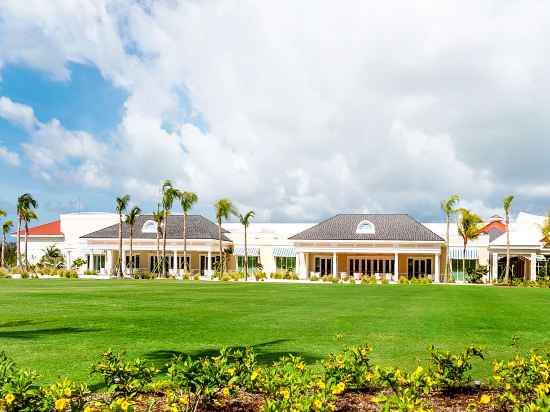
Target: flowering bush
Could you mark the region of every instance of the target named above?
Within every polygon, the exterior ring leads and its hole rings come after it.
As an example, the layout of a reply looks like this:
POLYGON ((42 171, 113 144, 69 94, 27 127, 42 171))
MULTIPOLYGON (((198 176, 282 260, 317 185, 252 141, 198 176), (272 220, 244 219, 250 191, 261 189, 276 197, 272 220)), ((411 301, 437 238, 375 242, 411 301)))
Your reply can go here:
POLYGON ((17 368, 16 364, 8 358, 4 352, 0 352, 0 410, 11 411, 32 411, 39 410, 40 390, 39 386, 34 382, 38 376, 35 372, 28 370, 24 370, 17 368))
POLYGON ((472 369, 471 361, 475 356, 484 359, 484 355, 481 349, 474 346, 470 346, 460 353, 454 354, 448 351, 438 350, 433 345, 430 349, 431 359, 431 372, 436 386, 445 391, 455 390, 465 386, 471 382, 471 376, 466 374, 472 369))
POLYGON ((364 345, 351 347, 337 354, 330 353, 327 358, 323 363, 325 370, 325 374, 327 378, 339 382, 343 382, 348 388, 357 389, 361 389, 366 387, 373 382, 373 375, 369 357, 371 349, 367 344, 364 345))
POLYGON ((419 366, 413 372, 409 373, 397 368, 376 369, 376 375, 379 383, 391 389, 391 393, 387 394, 383 393, 375 398, 375 402, 381 404, 383 411, 416 412, 421 412, 430 410, 422 396, 429 394, 433 384, 433 381, 428 371, 419 366))

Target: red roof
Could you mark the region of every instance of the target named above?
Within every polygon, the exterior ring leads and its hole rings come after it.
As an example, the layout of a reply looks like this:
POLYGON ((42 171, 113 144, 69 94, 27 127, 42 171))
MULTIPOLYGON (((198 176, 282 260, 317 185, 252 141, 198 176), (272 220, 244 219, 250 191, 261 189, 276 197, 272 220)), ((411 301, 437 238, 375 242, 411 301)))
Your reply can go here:
MULTIPOLYGON (((31 236, 63 236, 60 225, 60 219, 55 221, 51 222, 29 228, 28 235, 31 236)), ((21 236, 25 236, 25 230, 21 230, 21 236)), ((19 231, 12 234, 18 236, 19 231)))
POLYGON ((481 231, 479 232, 488 233, 491 229, 495 229, 503 234, 506 230, 506 224, 503 223, 499 221, 492 221, 479 230, 481 231))

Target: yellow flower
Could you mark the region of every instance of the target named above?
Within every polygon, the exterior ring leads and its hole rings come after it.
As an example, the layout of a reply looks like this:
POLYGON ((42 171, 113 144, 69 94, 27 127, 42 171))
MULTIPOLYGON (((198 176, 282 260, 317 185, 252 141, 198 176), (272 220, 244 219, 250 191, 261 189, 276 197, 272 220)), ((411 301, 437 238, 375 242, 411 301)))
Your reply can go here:
POLYGON ((229 395, 229 388, 225 387, 222 391, 222 394, 226 397, 230 396, 229 395))
POLYGON ((318 399, 315 399, 313 403, 313 406, 314 410, 318 411, 319 410, 322 408, 322 401, 318 399))
POLYGON ((282 389, 280 389, 279 392, 283 397, 285 399, 289 399, 290 394, 288 389, 284 388, 282 389))
POLYGON ((58 411, 63 411, 65 408, 67 403, 67 399, 63 398, 62 398, 55 400, 55 409, 58 411))
POLYGON ((491 396, 486 394, 483 394, 480 398, 479 404, 489 404, 491 401, 491 396))
POLYGON ((229 368, 228 371, 228 372, 232 377, 235 373, 235 368, 229 368))
POLYGON ((70 398, 72 396, 72 392, 71 388, 66 388, 64 391, 64 393, 65 397, 70 398))
POLYGON ((255 380, 256 379, 258 375, 258 371, 256 370, 254 370, 251 375, 251 380, 255 380))
POLYGON ((345 389, 345 385, 343 382, 339 382, 333 390, 332 393, 336 395, 343 393, 344 389, 345 389))
POLYGON ((325 388, 325 384, 324 382, 320 380, 320 381, 317 382, 317 386, 319 389, 323 389, 325 388))
POLYGON ((84 408, 84 412, 94 412, 95 410, 94 408, 90 406, 87 406, 84 408))
POLYGON ((297 364, 297 368, 301 370, 302 371, 303 371, 305 367, 304 362, 300 362, 297 364))
POLYGON ((179 399, 179 403, 183 405, 187 405, 189 404, 189 400, 187 396, 183 396, 185 397, 180 397, 179 399))
POLYGON ((4 398, 7 404, 7 405, 11 405, 15 399, 15 397, 12 393, 8 393, 4 398))
POLYGON ((130 405, 128 401, 125 398, 120 404, 120 406, 123 411, 127 411, 130 405))

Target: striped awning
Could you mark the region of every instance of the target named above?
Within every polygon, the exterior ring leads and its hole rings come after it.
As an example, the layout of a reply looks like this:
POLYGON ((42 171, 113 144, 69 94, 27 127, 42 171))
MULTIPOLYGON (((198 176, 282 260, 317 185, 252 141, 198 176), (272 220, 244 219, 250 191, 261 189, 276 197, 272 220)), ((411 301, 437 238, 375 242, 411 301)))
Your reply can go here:
POLYGON ((449 257, 452 259, 466 259, 477 260, 479 257, 479 252, 478 248, 466 248, 465 253, 464 252, 464 248, 458 247, 450 247, 449 250, 449 257))
MULTIPOLYGON (((260 255, 258 247, 248 247, 247 250, 247 255, 250 256, 258 256, 260 255)), ((233 254, 233 255, 238 256, 244 256, 245 254, 245 248, 243 247, 237 246, 239 247, 234 247, 233 254)))
POLYGON ((273 250, 273 256, 276 257, 295 257, 296 253, 294 247, 274 247, 273 250))
POLYGON ((545 261, 547 260, 546 256, 542 255, 537 255, 536 258, 536 260, 541 261, 545 261))

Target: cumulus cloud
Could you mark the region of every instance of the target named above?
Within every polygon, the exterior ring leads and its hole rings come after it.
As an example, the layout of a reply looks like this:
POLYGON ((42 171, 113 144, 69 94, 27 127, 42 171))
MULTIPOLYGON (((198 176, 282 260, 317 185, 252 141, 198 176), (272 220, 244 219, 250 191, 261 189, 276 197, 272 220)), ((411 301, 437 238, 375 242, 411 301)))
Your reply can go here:
POLYGON ((9 165, 13 166, 17 166, 16 167, 20 165, 20 158, 18 153, 10 151, 6 147, 0 146, 0 159, 9 165))
POLYGON ((4 109, 16 123, 31 131, 32 143, 24 150, 43 174, 53 166, 60 172, 68 169, 86 185, 132 191, 139 199, 154 200, 160 180, 171 177, 180 185, 198 192, 207 203, 219 196, 229 196, 267 218, 312 220, 339 211, 408 211, 423 219, 436 217, 440 198, 459 192, 467 204, 486 214, 497 209, 504 194, 516 192, 537 209, 545 209, 550 169, 545 166, 550 148, 550 102, 545 85, 550 83, 550 61, 545 40, 550 34, 550 6, 536 1, 495 3, 436 1, 413 3, 406 1, 352 1, 337 5, 325 1, 234 2, 227 0, 204 1, 148 1, 98 0, 34 2, 33 6, 10 0, 0 7, 0 64, 21 63, 46 71, 55 79, 69 80, 68 62, 83 62, 98 66, 105 78, 129 91, 122 121, 108 143, 102 144, 87 133, 66 131, 53 120, 36 126, 34 117, 4 109), (72 162, 52 158, 52 141, 63 146, 61 159, 79 159, 76 173, 72 162), (197 112, 207 127, 196 124, 197 112))

